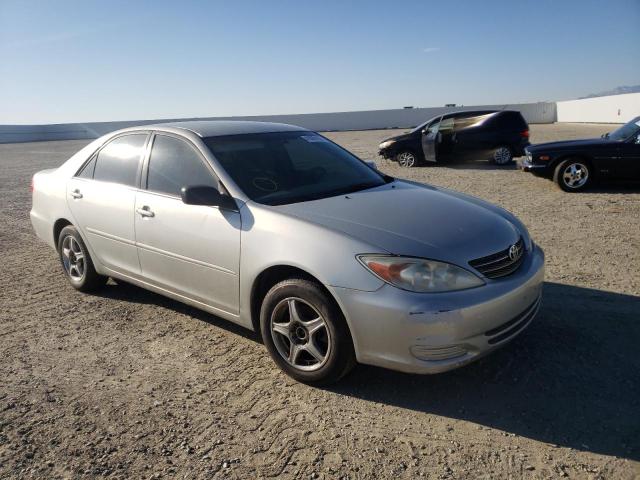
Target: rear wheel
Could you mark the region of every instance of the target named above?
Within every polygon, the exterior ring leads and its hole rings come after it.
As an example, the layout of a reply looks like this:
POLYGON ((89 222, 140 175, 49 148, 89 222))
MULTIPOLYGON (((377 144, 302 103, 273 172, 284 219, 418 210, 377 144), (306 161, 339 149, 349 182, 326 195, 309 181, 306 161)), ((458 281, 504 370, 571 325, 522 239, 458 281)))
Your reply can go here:
POLYGON ((58 250, 62 266, 67 278, 73 287, 84 292, 91 291, 103 286, 107 282, 108 278, 98 274, 95 270, 90 254, 76 228, 72 226, 68 226, 62 229, 58 238, 58 250))
POLYGON ((562 161, 556 168, 554 174, 554 180, 562 190, 569 192, 574 192, 581 191, 587 188, 592 181, 593 175, 590 164, 584 160, 575 158, 562 161))
POLYGON ((493 154, 492 161, 497 165, 507 165, 513 163, 513 154, 510 148, 506 146, 501 146, 496 148, 493 154))
POLYGON ((396 160, 401 167, 410 168, 417 166, 419 164, 417 156, 411 151, 403 151, 396 155, 396 160))
POLYGON ((334 383, 348 373, 355 364, 355 355, 349 330, 343 315, 335 303, 320 286, 306 279, 294 278, 280 282, 270 289, 263 301, 260 316, 260 325, 263 341, 272 358, 279 367, 292 378, 305 383, 318 385, 334 383))

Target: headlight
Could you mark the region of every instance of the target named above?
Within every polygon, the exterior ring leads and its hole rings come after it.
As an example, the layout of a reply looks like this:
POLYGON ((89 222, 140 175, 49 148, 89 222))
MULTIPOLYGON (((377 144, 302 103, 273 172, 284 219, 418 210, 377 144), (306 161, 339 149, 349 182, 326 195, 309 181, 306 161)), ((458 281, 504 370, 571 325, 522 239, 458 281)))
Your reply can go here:
POLYGON ((392 145, 395 142, 392 140, 388 140, 379 144, 379 148, 382 149, 386 148, 392 145))
POLYGON ((384 281, 402 289, 414 292, 433 293, 468 289, 484 285, 483 281, 471 272, 451 264, 436 261, 417 258, 379 255, 359 255, 358 260, 372 273, 384 281))

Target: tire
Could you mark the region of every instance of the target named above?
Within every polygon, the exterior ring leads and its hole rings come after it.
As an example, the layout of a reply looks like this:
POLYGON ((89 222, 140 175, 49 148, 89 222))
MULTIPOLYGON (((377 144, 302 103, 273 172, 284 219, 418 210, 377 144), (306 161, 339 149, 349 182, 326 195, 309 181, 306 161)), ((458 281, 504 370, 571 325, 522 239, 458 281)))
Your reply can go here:
POLYGON ((494 164, 503 166, 504 165, 508 165, 514 163, 513 157, 513 153, 511 149, 507 146, 498 146, 494 151, 492 156, 492 160, 494 164))
POLYGON ((563 190, 567 192, 576 192, 585 190, 590 185, 593 180, 593 171, 590 163, 580 158, 569 158, 559 163, 555 169, 553 179, 556 184, 563 190))
POLYGON ((396 162, 402 167, 406 168, 410 168, 418 166, 420 162, 417 155, 412 151, 406 150, 397 154, 395 158, 396 162))
POLYGON ((351 370, 355 364, 355 354, 350 333, 343 315, 333 300, 319 285, 306 279, 292 278, 278 283, 269 290, 262 303, 260 314, 260 328, 263 341, 273 360, 286 374, 298 381, 313 385, 326 385, 337 382, 351 370))
POLYGON ((66 277, 73 287, 82 292, 87 292, 95 290, 105 285, 109 278, 98 274, 95 270, 90 254, 76 228, 72 226, 68 226, 62 229, 58 238, 58 251, 60 260, 66 277))

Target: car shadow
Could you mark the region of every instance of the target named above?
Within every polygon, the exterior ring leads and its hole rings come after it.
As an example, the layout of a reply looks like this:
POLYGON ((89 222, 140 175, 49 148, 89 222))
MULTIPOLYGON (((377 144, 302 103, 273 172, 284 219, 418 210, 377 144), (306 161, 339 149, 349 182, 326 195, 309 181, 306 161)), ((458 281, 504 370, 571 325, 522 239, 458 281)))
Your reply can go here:
POLYGON ((123 281, 110 279, 107 285, 102 288, 90 293, 95 296, 133 303, 155 305, 172 310, 178 313, 184 314, 207 323, 213 326, 224 329, 228 331, 258 343, 262 343, 260 336, 256 333, 230 321, 183 303, 123 281))
POLYGON ((504 165, 498 165, 489 160, 470 160, 466 161, 450 161, 434 165, 442 167, 459 170, 518 170, 518 166, 517 159, 515 162, 504 165))
POLYGON ((640 394, 638 346, 640 342, 640 297, 554 283, 545 283, 543 305, 537 317, 526 332, 508 345, 475 363, 454 371, 432 376, 408 375, 374 367, 358 366, 352 374, 331 390, 337 393, 426 413, 463 420, 556 445, 638 460, 640 456, 640 394))
MULTIPOLYGON (((555 283, 545 283, 541 310, 528 329, 508 345, 477 362, 460 369, 436 375, 410 375, 360 364, 348 377, 326 390, 364 400, 470 422, 556 445, 636 460, 640 459, 640 385, 637 378, 640 371, 640 297, 555 283)), ((130 302, 159 305, 260 343, 259 335, 223 319, 127 283, 110 281, 108 285, 94 295, 130 302)))
POLYGON ((606 194, 623 193, 621 194, 630 193, 640 193, 640 182, 638 181, 633 182, 629 181, 611 181, 606 183, 601 183, 591 187, 584 191, 583 193, 597 193, 606 194))

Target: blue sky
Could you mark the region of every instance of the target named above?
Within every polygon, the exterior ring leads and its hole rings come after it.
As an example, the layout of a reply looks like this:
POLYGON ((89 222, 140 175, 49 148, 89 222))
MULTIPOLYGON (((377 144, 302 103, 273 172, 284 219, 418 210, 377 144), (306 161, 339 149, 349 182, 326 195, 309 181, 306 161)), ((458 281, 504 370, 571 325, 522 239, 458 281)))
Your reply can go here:
POLYGON ((63 1, 0 0, 0 123, 47 123, 203 116, 322 112, 398 108, 404 106, 437 106, 452 102, 464 105, 569 99, 619 86, 640 84, 640 0, 578 1, 458 1, 454 2, 402 1, 194 1, 63 1))

